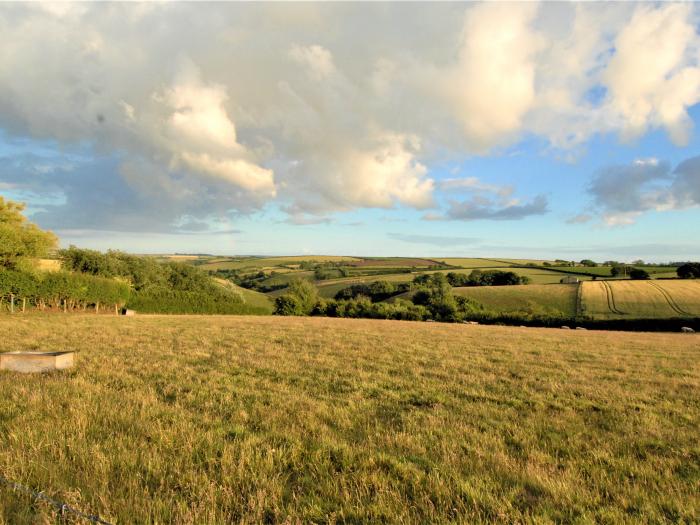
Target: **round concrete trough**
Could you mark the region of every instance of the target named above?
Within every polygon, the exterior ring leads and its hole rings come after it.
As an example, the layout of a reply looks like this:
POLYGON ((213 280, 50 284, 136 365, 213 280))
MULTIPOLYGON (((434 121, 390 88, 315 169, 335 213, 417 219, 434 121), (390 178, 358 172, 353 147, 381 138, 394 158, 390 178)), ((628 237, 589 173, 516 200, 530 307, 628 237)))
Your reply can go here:
POLYGON ((75 351, 41 352, 31 352, 13 351, 15 352, 0 353, 0 370, 5 370, 26 373, 35 373, 66 369, 74 366, 75 358, 75 351))

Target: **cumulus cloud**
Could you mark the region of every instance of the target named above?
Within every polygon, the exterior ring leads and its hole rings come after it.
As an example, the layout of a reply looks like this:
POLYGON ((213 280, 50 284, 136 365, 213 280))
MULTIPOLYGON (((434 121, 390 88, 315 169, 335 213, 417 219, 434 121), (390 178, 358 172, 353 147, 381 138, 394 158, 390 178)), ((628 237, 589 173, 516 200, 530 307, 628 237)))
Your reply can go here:
POLYGON ((700 205, 700 157, 693 157, 682 162, 674 170, 669 163, 655 158, 645 159, 638 159, 627 165, 610 166, 599 171, 593 178, 588 189, 593 201, 593 205, 600 213, 605 224, 612 226, 622 226, 632 224, 643 214, 650 211, 663 211, 683 209, 700 205))
POLYGON ((496 144, 506 142, 514 132, 520 131, 524 116, 532 106, 535 99, 535 55, 544 41, 531 27, 539 6, 534 3, 487 3, 478 5, 467 11, 462 32, 462 41, 456 66, 445 75, 444 84, 457 116, 460 120, 469 142, 478 150, 484 151, 496 144))
POLYGON ((491 199, 477 196, 469 200, 463 201, 451 200, 444 215, 427 215, 426 218, 432 220, 460 220, 464 221, 475 220, 519 220, 530 216, 546 214, 549 210, 547 198, 543 195, 539 195, 525 203, 515 200, 503 205, 491 199))
POLYGON ((623 134, 629 137, 639 136, 650 127, 661 127, 666 128, 675 143, 686 144, 692 124, 686 109, 700 101, 700 43, 695 29, 696 21, 691 4, 674 4, 657 7, 644 5, 637 10, 631 20, 620 32, 615 40, 615 50, 604 75, 604 82, 609 91, 610 108, 620 116, 623 134))
MULTIPOLYGON (((175 228, 183 213, 199 218, 252 213, 270 203, 290 212, 290 221, 324 220, 335 212, 365 207, 426 209, 435 205, 437 191, 474 193, 472 199, 452 201, 445 212, 432 217, 506 219, 546 212, 546 197, 518 202, 512 188, 479 188, 476 181, 439 181, 429 168, 444 155, 461 160, 467 155, 493 153, 533 133, 559 149, 582 143, 596 133, 617 133, 629 138, 654 128, 663 128, 680 144, 690 133, 687 109, 700 100, 696 7, 691 4, 432 4, 428 19, 422 5, 324 4, 217 4, 204 9, 198 4, 174 3, 53 5, 31 3, 0 6, 0 127, 9 135, 50 145, 57 156, 73 151, 92 158, 101 171, 89 176, 83 162, 50 181, 24 174, 33 191, 60 192, 63 198, 44 218, 68 224, 77 206, 99 216, 105 225, 119 226, 127 213, 133 224, 175 228), (97 191, 109 188, 131 202, 96 198, 97 191)), ((2 168, 0 184, 14 184, 20 169, 2 168)), ((677 182, 692 194, 693 182, 677 182)))
POLYGON ((476 177, 467 177, 465 178, 450 178, 442 180, 439 185, 440 189, 448 191, 463 191, 480 192, 493 193, 505 198, 511 196, 515 189, 510 185, 501 186, 492 184, 484 183, 476 177))
POLYGON ((467 177, 465 178, 452 178, 443 180, 440 185, 441 190, 449 196, 447 210, 443 213, 426 213, 423 218, 430 220, 461 220, 465 221, 482 219, 489 220, 517 220, 536 215, 541 215, 548 212, 548 202, 546 196, 540 194, 526 203, 513 196, 515 190, 513 186, 492 184, 486 183, 475 177, 467 177), (470 198, 463 200, 451 198, 455 193, 467 192, 471 194, 470 198))

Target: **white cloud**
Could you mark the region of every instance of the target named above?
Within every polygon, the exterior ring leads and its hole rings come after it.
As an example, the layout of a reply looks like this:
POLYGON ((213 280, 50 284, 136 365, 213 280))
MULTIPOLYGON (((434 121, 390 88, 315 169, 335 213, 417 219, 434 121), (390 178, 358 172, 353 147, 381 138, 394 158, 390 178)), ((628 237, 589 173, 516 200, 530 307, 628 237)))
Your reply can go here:
POLYGON ((326 49, 320 45, 304 46, 295 45, 290 49, 289 54, 292 59, 304 66, 315 80, 322 80, 331 76, 335 73, 335 67, 333 61, 332 54, 326 49))
POLYGON ((447 191, 467 191, 493 193, 505 198, 506 198, 513 194, 514 190, 513 186, 507 185, 503 186, 485 183, 480 180, 476 177, 468 177, 464 178, 450 178, 442 180, 439 185, 440 189, 447 191))
POLYGON ((631 138, 641 135, 650 127, 664 127, 677 144, 683 144, 687 142, 692 123, 687 113, 689 107, 700 101, 700 70, 698 66, 699 50, 698 36, 695 30, 693 7, 689 4, 668 4, 661 7, 643 6, 638 8, 631 20, 620 32, 615 41, 615 51, 604 75, 604 82, 610 93, 610 108, 619 114, 624 135, 631 138))
MULTIPOLYGON (((335 211, 363 207, 431 207, 436 188, 485 194, 491 205, 468 200, 467 215, 501 218, 544 212, 547 200, 518 202, 509 186, 496 187, 470 178, 439 183, 429 171, 434 162, 491 152, 534 134, 560 149, 582 144, 596 133, 621 133, 627 138, 654 128, 665 128, 679 144, 690 133, 687 109, 700 100, 699 47, 694 4, 441 4, 422 5, 326 4, 216 4, 207 9, 188 3, 111 4, 87 3, 45 7, 34 4, 0 5, 0 124, 9 136, 54 141, 63 149, 91 147, 95 156, 113 157, 123 164, 100 176, 119 178, 120 192, 143 197, 142 207, 129 209, 133 216, 154 217, 144 209, 157 198, 167 200, 160 210, 191 214, 251 212, 273 199, 277 206, 324 218, 335 211)), ((71 207, 86 195, 82 188, 71 188, 71 207)), ((104 213, 121 214, 120 205, 107 203, 104 213)))
POLYGON ((508 4, 504 3, 486 3, 478 5, 467 11, 462 32, 462 41, 457 65, 443 80, 448 96, 451 100, 456 114, 465 130, 467 140, 478 150, 487 150, 494 145, 505 142, 510 139, 513 133, 520 131, 523 118, 535 101, 535 55, 542 43, 541 37, 530 27, 537 12, 537 4, 531 3, 508 4))

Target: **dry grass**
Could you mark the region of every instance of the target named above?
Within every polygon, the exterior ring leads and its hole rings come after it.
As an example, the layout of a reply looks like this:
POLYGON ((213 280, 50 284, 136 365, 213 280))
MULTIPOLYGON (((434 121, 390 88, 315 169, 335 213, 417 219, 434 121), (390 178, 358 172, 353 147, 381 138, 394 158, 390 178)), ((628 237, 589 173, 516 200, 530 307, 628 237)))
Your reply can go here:
POLYGON ((689 317, 700 316, 700 282, 689 280, 665 281, 656 280, 646 281, 615 280, 617 281, 599 281, 582 283, 582 313, 594 319, 655 318, 689 317))
MULTIPOLYGON (((696 522, 700 512, 700 396, 700 338, 692 335, 570 331, 341 319, 249 317, 102 317, 57 315, 0 317, 0 350, 73 348, 81 351, 75 371, 42 375, 0 374, 0 473, 119 523, 362 523, 526 522, 627 523, 696 522)), ((42 505, 4 489, 0 491, 0 523, 53 523, 53 515, 42 505)))
POLYGON ((61 261, 56 259, 37 259, 36 262, 36 266, 39 270, 43 271, 52 272, 59 271, 61 268, 61 261))

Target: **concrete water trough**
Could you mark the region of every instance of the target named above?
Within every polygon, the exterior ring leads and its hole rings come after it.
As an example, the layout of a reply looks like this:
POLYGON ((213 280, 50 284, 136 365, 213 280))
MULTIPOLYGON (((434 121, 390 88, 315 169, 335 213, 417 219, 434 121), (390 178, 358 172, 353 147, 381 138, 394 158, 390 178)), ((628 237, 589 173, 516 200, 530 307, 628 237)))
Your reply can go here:
POLYGON ((69 351, 43 352, 39 351, 31 352, 14 351, 12 352, 0 353, 0 370, 5 370, 26 373, 33 373, 46 372, 56 370, 61 370, 73 367, 75 362, 75 351, 69 351))

